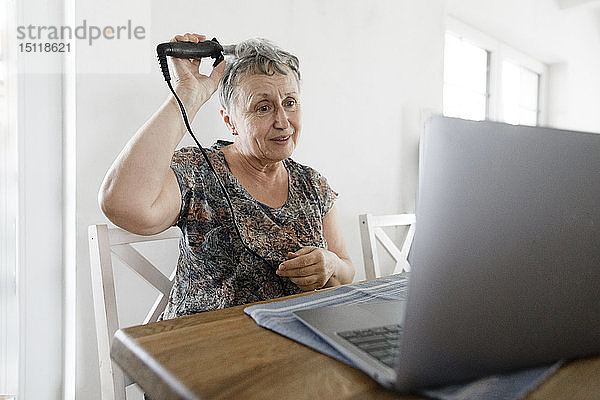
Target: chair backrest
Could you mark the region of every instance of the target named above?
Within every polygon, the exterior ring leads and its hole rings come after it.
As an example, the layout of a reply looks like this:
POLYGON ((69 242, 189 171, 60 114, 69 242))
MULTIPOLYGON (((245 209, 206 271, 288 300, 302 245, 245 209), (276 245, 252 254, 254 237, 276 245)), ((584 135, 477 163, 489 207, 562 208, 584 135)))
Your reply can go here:
POLYGON ((173 227, 157 235, 147 236, 136 235, 119 228, 110 228, 105 224, 89 226, 88 233, 94 308, 98 346, 101 388, 101 399, 106 400, 125 400, 125 388, 131 384, 130 380, 110 358, 110 347, 114 334, 119 328, 112 260, 111 254, 118 256, 124 264, 133 270, 148 283, 160 292, 159 296, 145 318, 144 323, 156 321, 167 304, 169 294, 172 287, 175 269, 170 277, 166 276, 130 244, 135 243, 175 239, 180 237, 180 228, 173 227))
POLYGON ((381 277, 383 273, 378 255, 377 243, 378 241, 394 260, 395 264, 392 274, 396 273, 407 272, 411 269, 407 259, 414 235, 415 227, 415 214, 403 214, 374 216, 370 214, 363 214, 359 216, 359 223, 361 235, 361 240, 365 272, 365 277, 369 280, 381 277), (407 226, 408 230, 399 249, 382 228, 391 226, 407 226))

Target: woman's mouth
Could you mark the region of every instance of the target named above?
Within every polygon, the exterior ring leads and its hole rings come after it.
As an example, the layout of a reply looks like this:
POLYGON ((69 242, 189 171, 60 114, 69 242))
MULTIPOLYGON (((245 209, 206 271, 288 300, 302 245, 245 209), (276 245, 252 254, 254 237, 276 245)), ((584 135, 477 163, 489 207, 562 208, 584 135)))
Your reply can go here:
POLYGON ((271 141, 273 141, 281 143, 287 142, 291 136, 292 135, 288 135, 286 136, 281 136, 271 139, 271 141))

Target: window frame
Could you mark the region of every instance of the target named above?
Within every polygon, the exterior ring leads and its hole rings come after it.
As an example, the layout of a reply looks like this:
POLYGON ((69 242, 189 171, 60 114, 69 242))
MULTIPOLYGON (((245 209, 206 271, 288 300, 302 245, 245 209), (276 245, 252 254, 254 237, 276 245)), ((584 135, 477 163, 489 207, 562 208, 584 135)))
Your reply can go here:
POLYGON ((0 190, 0 245, 1 252, 0 261, 0 365, 0 393, 17 395, 20 389, 19 372, 21 368, 19 355, 21 323, 19 316, 20 295, 18 277, 19 247, 19 188, 20 182, 19 169, 17 123, 17 102, 16 55, 15 44, 8 40, 8 34, 13 26, 16 13, 16 5, 14 0, 0 1, 0 7, 3 11, 0 23, 0 67, 2 71, 0 95, 4 98, 0 102, 3 106, 0 112, 3 116, 4 122, 0 124, 0 190))
POLYGON ((547 119, 548 67, 543 63, 507 44, 467 24, 452 16, 446 16, 444 34, 449 33, 487 51, 489 56, 488 69, 488 114, 487 119, 497 121, 503 121, 503 107, 501 103, 502 93, 502 65, 504 61, 510 61, 528 69, 539 75, 538 96, 538 111, 537 126, 545 125, 547 119))

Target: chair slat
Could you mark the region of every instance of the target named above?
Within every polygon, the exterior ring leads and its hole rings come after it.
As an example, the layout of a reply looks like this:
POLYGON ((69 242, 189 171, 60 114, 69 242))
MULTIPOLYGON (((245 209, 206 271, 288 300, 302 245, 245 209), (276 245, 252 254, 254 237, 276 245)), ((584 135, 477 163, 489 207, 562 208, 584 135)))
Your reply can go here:
POLYGON ((112 251, 133 270, 141 276, 144 280, 164 294, 169 295, 172 286, 172 282, 164 276, 164 274, 148 261, 148 260, 129 244, 119 244, 111 247, 112 251))
POLYGON ((401 252, 396 245, 379 226, 374 229, 376 237, 382 245, 394 259, 396 262, 401 259, 402 255, 401 252))
POLYGON ((177 239, 182 235, 178 227, 173 227, 157 235, 147 236, 132 234, 119 228, 110 228, 105 224, 89 226, 88 233, 90 252, 90 262, 96 326, 98 341, 98 350, 102 400, 125 400, 126 396, 125 388, 133 383, 129 378, 110 357, 110 346, 115 333, 119 327, 111 252, 117 255, 126 265, 137 273, 147 282, 161 292, 147 316, 144 322, 155 321, 166 306, 176 270, 168 278, 130 244, 153 241, 177 239))
POLYGON ((404 256, 404 258, 408 258, 408 255, 414 238, 415 232, 415 223, 413 223, 410 227, 407 233, 404 241, 402 247, 401 251, 404 256))
POLYGON ((370 214, 359 215, 359 222, 365 274, 366 279, 370 280, 383 276, 378 257, 377 242, 381 243, 382 247, 391 255, 395 262, 394 273, 405 272, 410 271, 410 266, 407 260, 414 236, 416 223, 416 218, 415 214, 402 214, 374 216, 370 214), (400 247, 393 242, 382 228, 390 226, 408 226, 409 228, 400 247))
POLYGON ((365 276, 368 281, 382 275, 379 266, 379 260, 377 252, 377 246, 371 244, 375 244, 376 240, 372 223, 372 216, 369 214, 359 215, 359 224, 361 236, 361 244, 363 253, 365 276))
POLYGON ((109 233, 106 225, 95 225, 88 228, 91 273, 94 307, 96 325, 102 400, 125 400, 125 380, 124 375, 117 365, 110 359, 110 347, 114 334, 119 326, 116 302, 116 298, 109 241, 109 233))
POLYGON ((110 245, 113 246, 123 244, 127 244, 143 242, 148 242, 161 240, 174 239, 179 239, 181 236, 181 230, 177 227, 172 227, 161 233, 152 236, 136 235, 119 228, 110 228, 109 231, 110 241, 110 245))
POLYGON ((383 227, 392 226, 406 226, 414 224, 416 222, 416 218, 414 214, 398 214, 394 215, 373 216, 371 217, 373 226, 383 227))
MULTIPOLYGON (((143 324, 146 324, 150 322, 155 322, 166 307, 168 300, 168 296, 161 293, 157 298, 145 318, 143 324)), ((172 286, 174 279, 177 271, 178 270, 174 269, 171 274, 169 280, 172 286)))

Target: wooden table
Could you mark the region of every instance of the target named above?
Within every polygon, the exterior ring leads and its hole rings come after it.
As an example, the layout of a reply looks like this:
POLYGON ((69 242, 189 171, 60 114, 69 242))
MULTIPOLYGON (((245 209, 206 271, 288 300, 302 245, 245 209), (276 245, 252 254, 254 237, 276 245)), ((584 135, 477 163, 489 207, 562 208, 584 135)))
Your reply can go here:
MULTIPOLYGON (((362 372, 287 338, 259 326, 248 316, 243 313, 244 305, 119 330, 115 335, 110 355, 133 380, 154 399, 370 399, 424 399, 418 396, 399 396, 384 389, 362 372)), ((527 396, 527 400, 572 399, 600 400, 600 357, 568 363, 527 396)))

